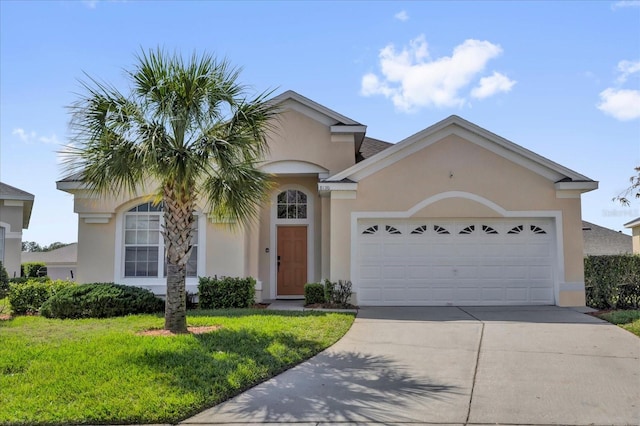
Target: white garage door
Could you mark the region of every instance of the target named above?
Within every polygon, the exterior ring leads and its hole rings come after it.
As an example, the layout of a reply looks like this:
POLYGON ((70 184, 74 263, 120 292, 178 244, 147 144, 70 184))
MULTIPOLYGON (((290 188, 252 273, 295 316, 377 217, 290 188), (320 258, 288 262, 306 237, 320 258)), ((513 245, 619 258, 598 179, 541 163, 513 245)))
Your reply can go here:
POLYGON ((554 304, 555 231, 551 220, 523 219, 495 220, 367 220, 358 221, 356 261, 357 300, 360 305, 388 305, 392 306, 411 305, 509 305, 554 304))

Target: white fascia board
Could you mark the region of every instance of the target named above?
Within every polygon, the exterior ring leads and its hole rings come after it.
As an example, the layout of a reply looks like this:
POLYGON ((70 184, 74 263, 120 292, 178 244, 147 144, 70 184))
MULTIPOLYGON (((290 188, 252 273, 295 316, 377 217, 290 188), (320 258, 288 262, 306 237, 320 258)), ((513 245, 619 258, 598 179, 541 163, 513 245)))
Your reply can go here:
POLYGON ((60 181, 56 182, 56 189, 66 192, 71 193, 72 193, 77 190, 87 189, 86 185, 79 181, 60 181))
POLYGON ((598 181, 581 181, 571 182, 563 181, 561 182, 556 182, 555 187, 557 191, 561 191, 565 190, 586 192, 594 190, 598 188, 598 181))
POLYGON ((627 228, 633 228, 639 226, 640 226, 640 217, 629 222, 624 224, 623 226, 627 228))

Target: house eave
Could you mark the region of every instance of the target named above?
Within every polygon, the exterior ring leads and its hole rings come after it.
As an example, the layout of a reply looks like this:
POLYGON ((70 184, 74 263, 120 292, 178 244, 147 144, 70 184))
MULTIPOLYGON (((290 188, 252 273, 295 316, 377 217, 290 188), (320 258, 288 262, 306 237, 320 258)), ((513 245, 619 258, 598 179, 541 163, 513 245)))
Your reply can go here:
POLYGON ((632 220, 633 221, 628 222, 623 225, 625 228, 629 228, 631 229, 640 226, 640 217, 637 218, 632 220))
POLYGON ((566 190, 573 191, 579 191, 582 193, 591 191, 597 189, 599 183, 596 181, 588 180, 586 181, 560 181, 555 183, 556 190, 562 191, 566 190))

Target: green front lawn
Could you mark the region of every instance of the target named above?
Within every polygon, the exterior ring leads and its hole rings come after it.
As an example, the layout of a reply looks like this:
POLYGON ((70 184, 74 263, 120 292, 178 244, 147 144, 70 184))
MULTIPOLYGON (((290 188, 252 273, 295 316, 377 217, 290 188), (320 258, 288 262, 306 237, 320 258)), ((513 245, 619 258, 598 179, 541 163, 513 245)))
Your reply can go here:
POLYGON ((605 313, 598 314, 598 317, 603 319, 614 324, 616 324, 623 328, 640 337, 640 310, 618 310, 605 313))
POLYGON ((139 423, 154 423, 177 422, 220 402, 308 358, 334 343, 350 328, 354 318, 352 314, 305 312, 282 312, 262 310, 230 310, 226 311, 189 311, 188 326, 218 325, 219 329, 210 333, 172 336, 144 336, 136 333, 149 329, 162 327, 164 319, 150 314, 109 319, 51 320, 35 316, 22 316, 0 322, 0 424, 139 423))

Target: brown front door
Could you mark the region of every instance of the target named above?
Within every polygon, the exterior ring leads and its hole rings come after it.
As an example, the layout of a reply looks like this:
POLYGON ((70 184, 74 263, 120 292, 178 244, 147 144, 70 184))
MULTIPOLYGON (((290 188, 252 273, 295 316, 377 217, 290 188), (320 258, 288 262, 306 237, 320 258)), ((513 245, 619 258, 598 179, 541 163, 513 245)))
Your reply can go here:
POLYGON ((307 280, 307 226, 277 226, 277 296, 301 295, 300 296, 304 294, 304 286, 307 280))

